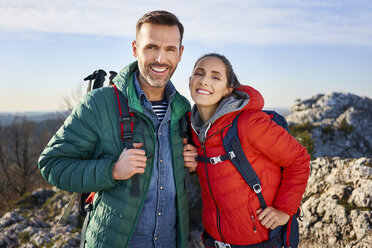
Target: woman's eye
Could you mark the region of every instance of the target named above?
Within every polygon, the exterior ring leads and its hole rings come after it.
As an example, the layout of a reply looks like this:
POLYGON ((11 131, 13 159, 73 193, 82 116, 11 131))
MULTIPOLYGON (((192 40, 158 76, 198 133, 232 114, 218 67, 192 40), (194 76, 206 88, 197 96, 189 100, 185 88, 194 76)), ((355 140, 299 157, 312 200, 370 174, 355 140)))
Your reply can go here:
POLYGON ((213 76, 212 79, 217 80, 221 81, 220 80, 220 78, 216 76, 213 76))

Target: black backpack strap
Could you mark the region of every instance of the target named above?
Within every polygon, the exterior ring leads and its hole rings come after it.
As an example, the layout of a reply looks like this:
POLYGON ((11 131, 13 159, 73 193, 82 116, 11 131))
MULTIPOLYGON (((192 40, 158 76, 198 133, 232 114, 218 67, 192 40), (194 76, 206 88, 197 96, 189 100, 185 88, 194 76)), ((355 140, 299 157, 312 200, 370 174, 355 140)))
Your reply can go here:
POLYGON ((281 115, 275 111, 273 110, 261 110, 264 112, 270 117, 272 121, 273 121, 277 124, 284 128, 288 133, 289 131, 289 127, 287 122, 285 118, 281 115))
POLYGON ((225 150, 227 154, 233 153, 234 157, 231 160, 234 165, 239 172, 250 187, 256 194, 259 200, 262 209, 265 209, 267 206, 262 194, 261 190, 261 184, 259 178, 246 157, 241 145, 238 134, 238 129, 237 125, 240 114, 237 115, 223 140, 223 145, 225 150))
MULTIPOLYGON (((180 123, 181 135, 180 133, 181 138, 186 138, 188 143, 192 143, 189 141, 193 140, 191 138, 191 132, 189 128, 189 122, 188 113, 187 113, 180 118, 180 123)), ((192 190, 191 180, 190 176, 190 172, 189 172, 187 167, 184 168, 185 172, 185 188, 186 192, 190 193, 192 190)))
MULTIPOLYGON (((126 149, 130 149, 134 148, 133 143, 131 126, 132 124, 132 119, 129 113, 129 109, 127 99, 125 99, 123 95, 117 88, 115 84, 113 84, 113 87, 115 95, 117 100, 118 108, 119 119, 121 139, 123 140, 126 149)), ((140 190, 138 174, 136 174, 131 177, 131 182, 132 186, 131 195, 134 197, 139 197, 140 195, 140 190)))

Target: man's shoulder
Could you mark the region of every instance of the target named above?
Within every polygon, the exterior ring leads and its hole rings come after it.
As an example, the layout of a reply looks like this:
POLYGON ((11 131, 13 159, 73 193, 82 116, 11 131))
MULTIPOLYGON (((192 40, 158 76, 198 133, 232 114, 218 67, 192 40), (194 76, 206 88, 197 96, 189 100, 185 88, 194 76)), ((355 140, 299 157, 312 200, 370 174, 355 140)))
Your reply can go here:
POLYGON ((177 91, 176 92, 173 99, 172 103, 176 104, 177 105, 183 106, 183 107, 188 109, 189 111, 191 107, 189 100, 186 97, 182 95, 177 91))

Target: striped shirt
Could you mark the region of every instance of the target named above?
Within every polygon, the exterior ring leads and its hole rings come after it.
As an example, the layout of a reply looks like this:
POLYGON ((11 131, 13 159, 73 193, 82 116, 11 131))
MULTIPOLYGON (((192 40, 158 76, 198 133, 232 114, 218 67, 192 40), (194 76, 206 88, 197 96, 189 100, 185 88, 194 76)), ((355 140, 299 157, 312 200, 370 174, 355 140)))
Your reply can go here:
POLYGON ((152 108, 154 112, 157 116, 161 123, 166 113, 168 105, 168 103, 164 98, 163 100, 157 101, 152 101, 151 100, 152 108))

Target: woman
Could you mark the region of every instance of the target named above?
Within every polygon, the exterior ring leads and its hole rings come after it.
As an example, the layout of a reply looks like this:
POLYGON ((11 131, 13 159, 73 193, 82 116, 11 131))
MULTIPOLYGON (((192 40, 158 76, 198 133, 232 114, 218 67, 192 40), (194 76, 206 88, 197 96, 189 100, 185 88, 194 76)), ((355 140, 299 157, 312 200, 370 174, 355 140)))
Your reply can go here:
POLYGON ((203 204, 202 217, 204 229, 203 237, 232 245, 244 246, 266 242, 269 238, 269 231, 280 225, 285 225, 289 218, 297 212, 307 183, 310 158, 305 148, 301 145, 281 127, 274 123, 268 115, 261 111, 264 104, 263 98, 259 92, 251 87, 240 85, 230 63, 224 56, 217 54, 207 54, 198 59, 195 64, 189 84, 191 97, 195 103, 191 113, 191 122, 193 130, 193 140, 198 149, 199 157, 213 157, 225 154, 222 141, 236 116, 240 114, 238 121, 238 132, 240 141, 246 157, 259 177, 261 182, 263 196, 268 207, 262 210, 257 196, 244 180, 229 159, 216 164, 205 162, 198 162, 197 172, 199 176, 203 204))

